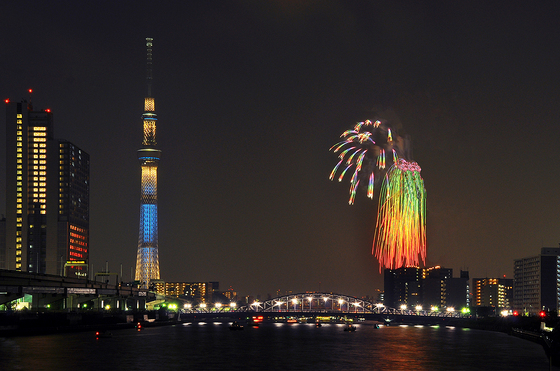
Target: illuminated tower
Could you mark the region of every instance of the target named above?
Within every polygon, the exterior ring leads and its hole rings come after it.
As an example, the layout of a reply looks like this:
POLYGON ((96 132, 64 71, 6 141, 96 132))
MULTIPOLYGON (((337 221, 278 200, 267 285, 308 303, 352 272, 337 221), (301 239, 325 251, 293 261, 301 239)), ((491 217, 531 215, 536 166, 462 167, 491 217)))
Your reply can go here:
POLYGON ((158 250, 158 216, 157 193, 157 169, 160 157, 161 151, 155 148, 156 144, 156 128, 157 116, 155 112, 155 102, 151 95, 152 71, 152 38, 146 38, 147 56, 147 95, 144 106, 143 121, 143 148, 138 151, 138 156, 141 166, 141 199, 139 233, 135 279, 140 282, 142 288, 148 288, 151 280, 160 280, 158 250))

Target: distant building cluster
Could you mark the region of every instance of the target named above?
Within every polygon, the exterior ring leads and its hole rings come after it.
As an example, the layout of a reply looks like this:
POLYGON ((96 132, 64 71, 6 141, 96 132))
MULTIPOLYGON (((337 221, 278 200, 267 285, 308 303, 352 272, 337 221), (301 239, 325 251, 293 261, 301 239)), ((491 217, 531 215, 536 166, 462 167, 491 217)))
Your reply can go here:
POLYGON ((152 280, 152 289, 158 294, 169 297, 174 297, 184 299, 196 304, 235 301, 237 300, 237 293, 230 289, 224 292, 219 291, 219 282, 167 282, 160 280, 152 280))
POLYGON ((6 100, 6 209, 7 215, 0 220, 0 269, 8 269, 17 271, 78 277, 87 277, 87 268, 89 261, 89 189, 90 163, 89 154, 69 141, 54 138, 53 115, 50 109, 34 110, 31 102, 23 101, 17 103, 6 100))
POLYGON ((429 268, 409 267, 384 270, 384 285, 383 302, 386 306, 397 308, 404 306, 411 308, 418 306, 426 308, 472 308, 472 314, 485 316, 490 315, 510 314, 531 316, 537 315, 542 311, 557 314, 559 309, 560 297, 560 248, 541 248, 541 254, 514 260, 514 278, 472 278, 472 284, 469 283, 469 273, 461 270, 459 278, 452 278, 453 270, 438 266, 429 268))
POLYGON ((470 306, 470 296, 469 275, 467 271, 461 271, 459 278, 452 278, 453 270, 437 266, 429 268, 407 267, 395 269, 386 269, 384 272, 384 304, 389 307, 400 308, 403 306, 412 307, 421 306, 425 308, 447 308, 451 307, 459 309, 470 306))

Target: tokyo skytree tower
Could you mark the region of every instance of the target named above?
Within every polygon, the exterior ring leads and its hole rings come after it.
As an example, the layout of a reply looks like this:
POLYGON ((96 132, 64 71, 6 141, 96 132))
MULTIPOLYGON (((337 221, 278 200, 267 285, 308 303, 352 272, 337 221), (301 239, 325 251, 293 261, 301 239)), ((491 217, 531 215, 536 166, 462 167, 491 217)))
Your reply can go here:
POLYGON ((157 170, 161 151, 155 148, 157 144, 156 139, 156 128, 157 116, 155 112, 155 102, 151 95, 152 73, 152 38, 146 38, 147 56, 147 94, 144 105, 144 111, 142 115, 143 125, 143 146, 138 152, 138 156, 141 166, 141 199, 139 233, 135 279, 140 282, 141 288, 148 288, 151 280, 160 280, 158 249, 158 216, 157 193, 157 170))

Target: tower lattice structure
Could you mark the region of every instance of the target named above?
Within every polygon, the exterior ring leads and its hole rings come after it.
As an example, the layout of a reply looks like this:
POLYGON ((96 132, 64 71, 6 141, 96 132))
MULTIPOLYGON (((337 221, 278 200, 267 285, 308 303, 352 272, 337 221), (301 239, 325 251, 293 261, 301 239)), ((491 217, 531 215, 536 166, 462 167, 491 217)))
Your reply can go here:
POLYGON ((141 166, 141 199, 139 233, 136 268, 135 278, 143 288, 148 288, 151 280, 160 280, 158 249, 158 214, 157 191, 157 172, 161 151, 155 148, 157 144, 156 139, 156 128, 157 116, 155 112, 155 101, 151 95, 152 73, 152 52, 153 38, 146 38, 147 56, 147 96, 144 103, 144 111, 142 115, 143 125, 143 146, 138 152, 138 156, 141 166))

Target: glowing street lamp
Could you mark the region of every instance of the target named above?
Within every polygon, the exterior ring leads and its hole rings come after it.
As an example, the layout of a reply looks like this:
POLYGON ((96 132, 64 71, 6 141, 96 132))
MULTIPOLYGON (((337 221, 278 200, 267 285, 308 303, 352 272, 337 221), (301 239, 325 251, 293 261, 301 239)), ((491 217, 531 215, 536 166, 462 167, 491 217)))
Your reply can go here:
POLYGON ((236 308, 237 305, 236 302, 232 302, 228 305, 230 305, 230 308, 236 308))
POLYGON ((192 304, 190 303, 186 303, 185 305, 184 303, 184 308, 186 309, 190 309, 192 308, 192 304))
POLYGON ((297 309, 297 306, 298 302, 297 298, 293 298, 292 301, 292 302, 294 306, 294 311, 298 310, 297 309))
POLYGON ((339 310, 342 311, 342 305, 344 302, 344 300, 343 299, 339 299, 338 302, 339 306, 339 310))
POLYGON ((312 303, 313 297, 311 297, 311 296, 307 298, 309 302, 309 309, 311 312, 312 307, 312 303))
POLYGON ((360 307, 360 303, 359 302, 355 302, 351 304, 353 305, 355 309, 355 313, 357 313, 358 307, 360 307))
POLYGON ((222 304, 223 303, 218 303, 220 302, 216 303, 215 304, 215 308, 217 309, 221 308, 222 304))
POLYGON ((400 307, 401 311, 405 311, 407 309, 407 305, 406 304, 402 304, 400 307))
POLYGON ((284 304, 280 301, 276 301, 274 305, 272 306, 277 306, 280 308, 278 309, 281 313, 281 305, 284 304))
POLYGON ((417 312, 422 311, 422 306, 421 305, 417 305, 415 308, 417 312))
POLYGON ((203 309, 205 309, 207 305, 205 304, 207 303, 201 303, 199 307, 203 309))
POLYGON ((432 312, 438 312, 438 307, 436 306, 432 306, 431 309, 432 312))

